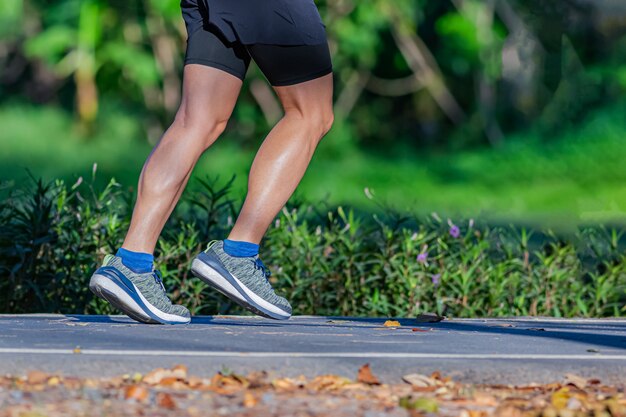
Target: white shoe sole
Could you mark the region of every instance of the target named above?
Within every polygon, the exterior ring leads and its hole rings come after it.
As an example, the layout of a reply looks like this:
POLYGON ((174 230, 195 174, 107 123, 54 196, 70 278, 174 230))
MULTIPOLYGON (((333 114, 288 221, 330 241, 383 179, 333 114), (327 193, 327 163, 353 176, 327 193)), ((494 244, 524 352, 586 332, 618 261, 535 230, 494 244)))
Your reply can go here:
POLYGON ((89 287, 94 294, 108 302, 118 309, 122 311, 130 317, 140 322, 154 324, 186 324, 190 322, 190 318, 175 315, 163 312, 147 301, 138 289, 132 283, 134 294, 138 299, 138 301, 110 278, 104 275, 94 274, 90 281, 89 287))
POLYGON ((221 274, 209 265, 199 259, 195 259, 192 263, 192 272, 206 283, 219 291, 238 304, 256 314, 261 316, 278 320, 285 320, 290 318, 291 314, 272 304, 260 297, 248 288, 236 277, 231 274, 231 276, 240 290, 221 274))

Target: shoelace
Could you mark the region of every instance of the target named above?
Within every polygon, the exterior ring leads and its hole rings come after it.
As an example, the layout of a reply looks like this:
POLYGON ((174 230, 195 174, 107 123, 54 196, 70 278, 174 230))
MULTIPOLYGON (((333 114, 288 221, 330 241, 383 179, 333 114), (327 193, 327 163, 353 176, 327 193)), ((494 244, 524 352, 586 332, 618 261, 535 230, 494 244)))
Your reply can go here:
POLYGON ((160 272, 161 271, 155 270, 153 272, 153 276, 155 280, 155 281, 161 288, 163 292, 163 294, 166 294, 166 290, 162 281, 162 276, 160 272))
POLYGON ((271 276, 271 273, 261 260, 260 258, 256 258, 254 262, 255 269, 257 270, 261 270, 264 274, 267 281, 269 281, 269 277, 271 276))
POLYGON ((205 251, 207 251, 214 245, 220 241, 217 240, 213 240, 208 243, 205 251))

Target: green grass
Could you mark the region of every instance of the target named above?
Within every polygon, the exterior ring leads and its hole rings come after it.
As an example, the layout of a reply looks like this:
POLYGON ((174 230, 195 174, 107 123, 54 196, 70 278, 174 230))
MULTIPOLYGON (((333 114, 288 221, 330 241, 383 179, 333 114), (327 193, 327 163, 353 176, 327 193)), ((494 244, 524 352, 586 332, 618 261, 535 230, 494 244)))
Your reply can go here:
MULTIPOLYGON (((437 212, 443 216, 480 217, 484 219, 559 225, 602 222, 626 222, 626 170, 623 165, 626 143, 625 104, 620 104, 591 114, 577 126, 560 132, 558 136, 544 139, 535 133, 520 133, 507 139, 507 144, 501 148, 445 153, 408 151, 394 157, 341 144, 340 128, 323 141, 296 195, 309 201, 325 200, 332 204, 350 204, 366 209, 375 209, 377 204, 384 204, 400 210, 421 213, 437 212), (364 194, 366 186, 376 197, 371 202, 364 194)), ((101 118, 97 133, 86 139, 76 132, 70 116, 55 108, 34 108, 20 105, 0 108, 0 178, 21 181, 27 177, 26 167, 37 177, 75 179, 78 175, 89 176, 93 163, 97 163, 101 178, 115 177, 124 185, 133 186, 151 146, 144 140, 136 122, 130 115, 116 114, 101 118)), ((243 148, 227 134, 201 159, 194 176, 219 175, 225 179, 236 173, 235 192, 243 196, 248 169, 254 155, 253 145, 243 148)))

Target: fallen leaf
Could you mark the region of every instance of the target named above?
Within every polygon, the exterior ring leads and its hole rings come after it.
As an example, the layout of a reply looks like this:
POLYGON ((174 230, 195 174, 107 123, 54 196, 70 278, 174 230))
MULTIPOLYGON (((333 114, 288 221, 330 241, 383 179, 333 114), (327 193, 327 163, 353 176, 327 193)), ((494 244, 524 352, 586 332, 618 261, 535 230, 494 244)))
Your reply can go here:
POLYGON ((27 375, 27 382, 30 384, 39 384, 44 383, 48 380, 49 376, 48 374, 40 371, 34 370, 35 371, 30 371, 27 375))
POLYGON ((180 381, 179 380, 179 379, 175 377, 171 376, 166 376, 168 377, 165 377, 159 381, 158 385, 163 386, 171 386, 180 381))
POLYGON ((605 403, 609 411, 611 416, 621 416, 619 417, 626 415, 626 402, 622 400, 623 401, 620 401, 616 398, 612 398, 605 402, 605 403))
POLYGON ((184 365, 180 364, 175 366, 172 369, 172 375, 170 376, 183 380, 187 378, 188 368, 184 365))
POLYGON ((165 377, 169 376, 169 371, 162 368, 158 368, 153 370, 146 374, 143 378, 143 382, 144 382, 151 385, 155 385, 160 383, 165 377))
POLYGON ((247 390, 244 394, 243 402, 243 406, 247 408, 251 408, 257 405, 258 401, 258 400, 253 394, 248 391, 247 390))
POLYGON ((380 382, 377 377, 374 376, 372 372, 369 364, 365 364, 358 370, 357 381, 365 384, 372 385, 380 385, 380 382))
POLYGON ((73 350, 74 355, 75 354, 79 354, 82 353, 81 348, 80 346, 76 346, 73 350))
POLYGON ((263 371, 259 371, 257 372, 253 372, 247 375, 247 379, 250 383, 249 388, 261 388, 266 387, 270 384, 268 376, 269 376, 267 372, 263 371))
POLYGON ((433 379, 427 376, 415 373, 413 374, 409 374, 402 377, 402 380, 407 383, 414 387, 430 387, 436 385, 436 381, 433 379))
POLYGON ((316 391, 333 391, 343 387, 351 382, 346 378, 341 377, 336 375, 323 375, 315 378, 307 385, 307 387, 316 391))
POLYGON ((414 410, 423 411, 429 413, 436 413, 438 410, 438 403, 435 399, 426 397, 422 397, 413 399, 409 396, 400 398, 399 403, 400 407, 410 410, 414 410))
POLYGON ((428 332, 432 330, 433 329, 424 329, 416 328, 412 328, 412 332, 428 332))
POLYGON ((47 384, 50 386, 56 386, 60 384, 60 380, 58 377, 54 376, 47 380, 47 384))
POLYGON ((271 383, 274 388, 274 389, 288 391, 298 388, 296 381, 290 378, 280 378, 278 379, 274 379, 271 383))
POLYGON ((564 409, 567 405, 570 395, 569 388, 565 387, 555 392, 551 395, 551 402, 554 407, 558 410, 564 409))
POLYGON ((399 322, 398 321, 390 320, 386 320, 384 324, 385 327, 399 327, 401 326, 399 322))
POLYGON ((176 403, 170 394, 161 392, 156 395, 156 401, 157 405, 163 408, 170 409, 175 409, 176 407, 176 403))
POLYGON ((212 390, 220 394, 230 395, 243 389, 246 389, 250 385, 246 378, 242 376, 232 373, 228 375, 223 375, 222 373, 218 373, 212 378, 211 382, 211 386, 212 390))
POLYGON ((189 387, 193 389, 193 388, 197 388, 205 384, 203 379, 198 377, 193 376, 189 378, 188 383, 189 387))
POLYGON ((421 323, 436 323, 441 321, 445 319, 445 317, 434 313, 424 313, 420 314, 415 318, 416 322, 421 323))
POLYGON ((131 385, 125 389, 125 400, 134 400, 140 402, 144 402, 148 399, 149 393, 148 389, 140 385, 131 385))
POLYGON ((587 380, 584 378, 574 374, 569 373, 565 375, 564 384, 565 385, 571 385, 575 387, 580 389, 584 389, 587 385, 587 380))

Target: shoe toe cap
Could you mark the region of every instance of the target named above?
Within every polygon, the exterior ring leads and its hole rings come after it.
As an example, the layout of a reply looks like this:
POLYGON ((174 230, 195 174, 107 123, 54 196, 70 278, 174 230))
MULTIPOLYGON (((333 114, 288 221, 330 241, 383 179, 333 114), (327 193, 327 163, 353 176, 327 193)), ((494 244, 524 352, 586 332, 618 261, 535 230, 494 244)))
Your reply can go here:
POLYGON ((190 318, 191 316, 190 311, 185 307, 181 305, 173 305, 172 308, 171 314, 173 314, 186 318, 190 318))
POLYGON ((285 298, 281 297, 280 296, 275 304, 284 311, 288 313, 290 316, 292 313, 292 308, 290 304, 285 298))

